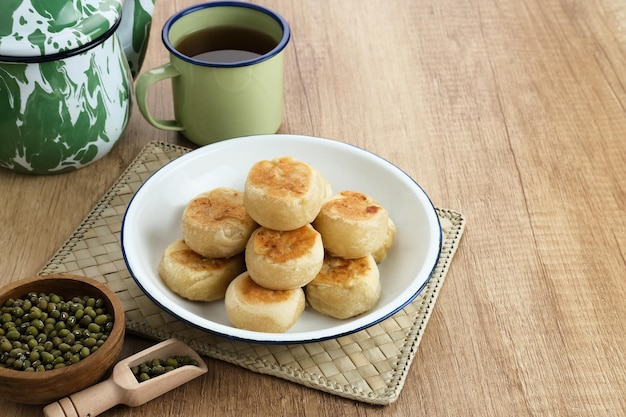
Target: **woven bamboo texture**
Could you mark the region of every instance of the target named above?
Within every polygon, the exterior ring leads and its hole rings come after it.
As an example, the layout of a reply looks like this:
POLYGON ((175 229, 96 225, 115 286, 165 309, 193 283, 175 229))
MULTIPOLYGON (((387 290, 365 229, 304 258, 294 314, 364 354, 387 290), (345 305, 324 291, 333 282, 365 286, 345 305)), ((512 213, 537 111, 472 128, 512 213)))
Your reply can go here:
POLYGON ((391 317, 362 331, 335 339, 303 344, 273 345, 248 343, 222 337, 191 327, 165 312, 148 298, 137 285, 126 268, 120 244, 120 235, 123 217, 127 206, 135 192, 153 172, 190 150, 183 147, 152 141, 141 152, 42 270, 40 274, 67 272, 91 277, 102 281, 119 296, 125 306, 127 330, 157 341, 172 337, 182 340, 204 355, 238 365, 255 372, 271 375, 315 389, 366 403, 385 405, 394 402, 399 396, 413 358, 417 350, 463 232, 466 221, 462 214, 449 210, 437 209, 444 233, 440 259, 426 287, 414 301, 391 317))

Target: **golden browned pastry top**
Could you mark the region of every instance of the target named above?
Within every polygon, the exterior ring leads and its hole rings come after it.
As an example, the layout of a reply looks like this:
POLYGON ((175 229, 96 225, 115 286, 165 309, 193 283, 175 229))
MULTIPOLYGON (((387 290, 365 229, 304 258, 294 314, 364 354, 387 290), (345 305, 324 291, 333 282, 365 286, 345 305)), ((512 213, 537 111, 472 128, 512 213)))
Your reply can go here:
POLYGON ((266 228, 260 228, 254 236, 254 249, 255 253, 265 256, 277 263, 283 263, 290 260, 299 258, 310 251, 315 245, 319 234, 309 224, 300 228, 289 231, 278 231, 266 228))
POLYGON ((371 271, 371 262, 367 257, 352 259, 346 259, 327 255, 324 260, 321 270, 315 279, 315 284, 328 284, 345 288, 351 288, 360 276, 367 274, 371 271))
POLYGON ((238 288, 240 292, 240 295, 243 301, 252 304, 273 304, 279 302, 288 300, 292 295, 292 290, 273 290, 262 287, 257 284, 246 274, 238 283, 238 288))
POLYGON ((373 217, 383 209, 375 200, 363 193, 359 192, 346 190, 339 193, 337 197, 332 199, 325 203, 323 208, 327 213, 331 213, 344 218, 358 220, 363 220, 373 217))
POLYGON ((295 197, 302 196, 306 194, 312 182, 313 172, 310 166, 303 162, 294 159, 290 157, 281 157, 273 160, 265 160, 255 163, 251 168, 248 174, 248 179, 249 183, 257 187, 264 188, 266 193, 273 196, 280 197, 286 197, 290 196, 295 197))
POLYGON ((251 221, 243 205, 243 193, 235 190, 219 188, 208 193, 204 193, 196 197, 189 202, 186 208, 186 214, 189 220, 203 224, 207 226, 221 225, 225 222, 232 222, 235 224, 242 224, 251 221))
POLYGON ((222 269, 224 265, 232 261, 228 259, 218 258, 206 258, 190 249, 185 246, 185 248, 177 249, 173 250, 170 255, 173 261, 180 265, 193 270, 200 271, 205 271, 214 270, 218 271, 222 269))

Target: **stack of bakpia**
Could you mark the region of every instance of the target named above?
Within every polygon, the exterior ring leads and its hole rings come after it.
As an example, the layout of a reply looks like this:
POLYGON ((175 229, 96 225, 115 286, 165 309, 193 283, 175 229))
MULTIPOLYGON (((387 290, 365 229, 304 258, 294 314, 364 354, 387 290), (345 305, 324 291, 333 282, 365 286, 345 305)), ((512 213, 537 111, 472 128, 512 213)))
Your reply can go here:
POLYGON ((395 239, 396 228, 387 211, 371 197, 358 191, 344 191, 334 194, 331 185, 318 170, 304 162, 287 156, 255 163, 248 172, 243 192, 226 188, 220 188, 201 194, 190 201, 183 212, 182 238, 174 242, 164 251, 158 273, 169 288, 181 296, 194 301, 211 301, 223 298, 227 315, 233 327, 260 332, 284 332, 295 324, 308 304, 319 313, 340 319, 350 318, 371 310, 378 301, 381 291, 378 263, 384 260, 395 239))

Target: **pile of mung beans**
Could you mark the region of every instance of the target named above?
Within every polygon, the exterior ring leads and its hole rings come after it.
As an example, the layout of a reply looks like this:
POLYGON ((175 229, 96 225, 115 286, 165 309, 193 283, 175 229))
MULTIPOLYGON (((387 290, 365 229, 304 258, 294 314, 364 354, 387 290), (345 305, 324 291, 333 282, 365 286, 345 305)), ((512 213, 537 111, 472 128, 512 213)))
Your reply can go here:
POLYGON ((87 296, 74 297, 68 300, 54 293, 36 293, 32 292, 21 298, 8 299, 0 308, 0 367, 18 370, 37 372, 61 368, 76 363, 94 353, 107 339, 113 327, 113 315, 107 311, 103 298, 87 296))
POLYGON ((139 365, 132 366, 131 369, 135 377, 138 382, 143 382, 155 377, 157 377, 180 367, 187 365, 199 366, 198 361, 187 355, 182 356, 171 356, 164 360, 156 358, 150 361, 147 361, 139 365))

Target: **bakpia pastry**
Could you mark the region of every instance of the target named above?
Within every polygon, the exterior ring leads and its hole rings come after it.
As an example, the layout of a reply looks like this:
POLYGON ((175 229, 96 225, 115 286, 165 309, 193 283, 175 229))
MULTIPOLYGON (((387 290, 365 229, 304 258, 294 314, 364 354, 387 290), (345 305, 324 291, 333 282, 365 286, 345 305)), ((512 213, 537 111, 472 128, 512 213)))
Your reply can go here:
POLYGON ((396 236, 397 230, 395 224, 391 218, 388 218, 388 224, 386 236, 384 241, 382 245, 376 250, 372 254, 377 264, 380 263, 386 259, 388 253, 392 246, 396 236))
POLYGON ((281 231, 260 227, 254 231, 249 240, 245 252, 245 259, 248 271, 251 277, 257 284, 269 289, 280 290, 292 289, 304 286, 314 278, 321 269, 324 256, 324 250, 321 235, 308 223, 307 225, 291 231, 281 231))
POLYGON ((160 277, 168 288, 184 298, 194 301, 213 301, 223 298, 227 288, 232 280, 245 270, 245 265, 243 253, 229 258, 206 258, 190 249, 183 239, 178 239, 169 245, 164 252, 158 270, 160 277))
POLYGON ((296 229, 312 222, 317 215, 323 202, 330 197, 332 192, 329 184, 320 172, 304 162, 286 156, 270 160, 261 160, 254 164, 249 170, 244 187, 244 206, 252 218, 260 225, 270 229, 283 231, 296 229))
POLYGON ((372 255, 355 259, 347 259, 326 255, 320 273, 305 288, 306 299, 313 309, 325 315, 339 319, 347 319, 364 313, 372 309, 377 303, 381 293, 381 287, 378 267, 372 255))
POLYGON ((359 258, 373 253, 383 247, 387 236, 389 216, 387 210, 380 205, 369 195, 360 192, 345 190, 334 196, 323 204, 318 215, 313 223, 314 228, 320 232, 325 247, 332 255, 348 259, 359 258))
POLYGON ((252 331, 276 333, 283 333, 293 326, 301 315, 305 307, 305 298, 304 291, 300 288, 289 290, 272 290, 260 286, 251 279, 248 272, 244 272, 234 279, 227 289, 224 302, 228 318, 232 325, 237 328, 252 331))
POLYGON ((182 237, 190 248, 201 255, 210 258, 227 258, 243 252, 246 244, 251 234, 258 226, 246 211, 243 205, 243 193, 237 190, 229 188, 217 188, 208 192, 202 193, 189 201, 184 210, 182 221, 182 237))

